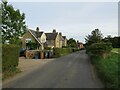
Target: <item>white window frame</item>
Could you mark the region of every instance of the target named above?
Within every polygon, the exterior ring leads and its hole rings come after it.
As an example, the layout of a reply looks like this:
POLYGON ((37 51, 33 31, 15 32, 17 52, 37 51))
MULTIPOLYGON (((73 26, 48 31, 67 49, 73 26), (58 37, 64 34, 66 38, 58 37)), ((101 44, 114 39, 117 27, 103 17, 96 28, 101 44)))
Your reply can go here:
POLYGON ((31 41, 31 38, 26 38, 25 41, 27 43, 31 41))

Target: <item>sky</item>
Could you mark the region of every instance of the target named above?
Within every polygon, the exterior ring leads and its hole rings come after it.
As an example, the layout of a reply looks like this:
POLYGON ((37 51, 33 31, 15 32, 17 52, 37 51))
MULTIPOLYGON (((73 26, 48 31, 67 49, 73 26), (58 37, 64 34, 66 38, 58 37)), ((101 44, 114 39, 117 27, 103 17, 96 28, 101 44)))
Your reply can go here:
POLYGON ((26 18, 25 20, 27 25, 29 29, 31 29, 35 30, 37 26, 38 27, 39 27, 41 31, 48 32, 52 32, 53 28, 57 30, 55 31, 62 32, 63 35, 67 36, 68 40, 69 38, 73 38, 79 41, 84 43, 85 42, 84 38, 93 31, 93 30, 98 28, 103 34, 105 36, 109 35, 114 36, 118 36, 118 3, 116 2, 9 2, 9 4, 12 4, 15 9, 20 9, 21 13, 25 13, 26 18))

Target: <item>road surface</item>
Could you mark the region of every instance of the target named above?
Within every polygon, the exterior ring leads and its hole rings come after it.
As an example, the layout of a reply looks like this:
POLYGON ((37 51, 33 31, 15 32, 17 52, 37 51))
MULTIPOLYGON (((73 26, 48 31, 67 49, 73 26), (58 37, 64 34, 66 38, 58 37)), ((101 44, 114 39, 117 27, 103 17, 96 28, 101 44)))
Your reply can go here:
POLYGON ((4 85, 3 84, 3 88, 103 88, 103 85, 99 79, 96 75, 88 57, 88 56, 83 49, 82 51, 76 52, 72 54, 62 57, 59 58, 50 62, 51 63, 46 64, 43 66, 34 70, 28 74, 25 75, 10 82, 4 85))

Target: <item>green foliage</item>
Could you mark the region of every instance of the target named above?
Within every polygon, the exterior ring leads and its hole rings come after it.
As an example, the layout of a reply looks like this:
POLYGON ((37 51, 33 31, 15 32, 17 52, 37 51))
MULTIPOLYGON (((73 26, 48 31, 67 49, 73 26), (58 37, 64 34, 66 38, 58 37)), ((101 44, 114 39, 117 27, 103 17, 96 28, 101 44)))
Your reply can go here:
POLYGON ((67 46, 62 46, 62 48, 67 48, 67 46))
POLYGON ((86 42, 87 47, 88 46, 94 43, 98 43, 101 42, 103 37, 101 31, 100 33, 99 29, 96 29, 92 31, 91 34, 91 35, 86 36, 85 40, 86 42))
POLYGON ((1 25, 2 33, 1 31, 2 37, 2 42, 3 44, 7 42, 7 41, 11 44, 18 44, 18 41, 21 36, 22 38, 22 36, 26 31, 25 18, 25 14, 23 13, 21 14, 18 8, 16 11, 12 5, 7 5, 9 4, 5 1, 2 1, 1 8, 2 6, 2 13, 0 15, 2 18, 2 27, 1 25))
MULTIPOLYGON (((108 88, 115 88, 112 90, 118 90, 118 86, 120 86, 120 83, 118 82, 118 78, 120 78, 120 73, 118 73, 119 71, 118 66, 120 66, 119 60, 120 58, 120 54, 112 53, 111 54, 108 58, 104 59, 102 58, 98 58, 100 59, 94 62, 95 66, 97 69, 99 75, 102 80, 105 84, 105 87, 108 88)), ((95 57, 94 57, 94 59, 99 59, 95 57)))
POLYGON ((2 70, 3 72, 8 71, 10 71, 16 69, 17 65, 18 67, 19 55, 19 47, 15 45, 2 45, 2 70))
POLYGON ((69 54, 73 52, 79 51, 79 49, 75 48, 53 48, 53 50, 54 56, 52 57, 58 57, 63 56, 69 54))
MULTIPOLYGON (((94 64, 95 68, 96 67, 99 74, 99 75, 105 84, 105 87, 108 88, 113 88, 113 90, 118 90, 118 86, 120 86, 120 84, 118 82, 118 78, 120 78, 120 75, 118 74, 119 70, 118 67, 120 64, 118 60, 120 59, 120 54, 118 53, 114 54, 116 53, 111 53, 112 47, 113 45, 117 45, 116 44, 115 42, 111 42, 110 39, 112 37, 110 37, 103 39, 102 40, 102 35, 98 29, 94 29, 96 30, 92 31, 91 35, 88 35, 86 39, 85 37, 86 43, 86 51, 89 55, 91 59, 91 63, 94 64)), ((117 42, 118 44, 118 39, 117 42)))
POLYGON ((2 80, 4 80, 10 77, 15 75, 16 74, 21 72, 22 71, 18 68, 14 68, 16 67, 12 68, 8 71, 6 71, 3 73, 2 74, 2 80))
POLYGON ((112 43, 108 42, 103 42, 102 39, 102 35, 100 31, 98 30, 100 29, 94 29, 96 30, 92 31, 91 35, 88 35, 87 39, 86 37, 86 46, 85 44, 86 48, 86 52, 92 57, 90 58, 95 57, 102 56, 104 58, 108 57, 110 52, 112 49, 112 43))
POLYGON ((72 52, 75 52, 81 50, 77 48, 72 48, 72 52))
POLYGON ((49 47, 46 47, 43 49, 47 50, 51 50, 53 48, 49 47))
POLYGON ((119 53, 120 55, 120 48, 113 48, 112 51, 114 53, 119 53))
POLYGON ((72 53, 72 49, 70 48, 55 48, 53 49, 54 57, 58 57, 69 54, 70 53, 72 53))
POLYGON ((40 44, 39 46, 39 43, 35 42, 37 43, 32 42, 28 42, 27 44, 26 42, 26 46, 30 49, 33 50, 39 48, 40 44))
POLYGON ((114 49, 115 48, 120 48, 120 42, 119 44, 120 38, 120 36, 116 37, 111 37, 110 35, 106 37, 102 40, 105 42, 111 42, 114 49))
POLYGON ((112 44, 110 43, 94 43, 88 47, 87 48, 87 52, 92 53, 94 55, 98 55, 98 56, 103 54, 104 53, 109 53, 112 49, 112 44))
POLYGON ((77 43, 75 39, 71 38, 68 40, 67 41, 67 47, 73 48, 77 48, 77 43))

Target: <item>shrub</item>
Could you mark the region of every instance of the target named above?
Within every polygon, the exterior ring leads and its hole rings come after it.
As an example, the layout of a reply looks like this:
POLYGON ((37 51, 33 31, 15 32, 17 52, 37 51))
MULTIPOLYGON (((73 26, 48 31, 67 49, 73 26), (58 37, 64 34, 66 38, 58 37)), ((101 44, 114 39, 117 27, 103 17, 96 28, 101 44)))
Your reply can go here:
POLYGON ((45 47, 45 50, 51 50, 51 47, 45 47))
POLYGON ((26 43, 26 46, 31 50, 33 50, 39 48, 39 43, 35 42, 30 42, 26 43))
POLYGON ((98 61, 96 61, 95 65, 99 74, 99 75, 104 83, 105 83, 105 87, 108 88, 115 88, 112 90, 117 90, 118 86, 120 85, 118 79, 119 81, 120 74, 119 76, 120 73, 118 73, 119 71, 119 67, 118 67, 120 63, 119 64, 119 59, 117 58, 120 58, 120 55, 115 53, 111 53, 111 55, 107 58, 105 59, 101 58, 100 57, 98 61))
POLYGON ((72 49, 70 48, 53 48, 54 57, 58 57, 69 54, 70 53, 72 53, 72 49))
POLYGON ((3 71, 15 70, 18 65, 19 57, 19 46, 13 45, 2 45, 2 71, 5 72, 3 71))
POLYGON ((74 52, 79 51, 81 49, 75 48, 74 47, 74 52))
POLYGON ((107 57, 112 49, 112 44, 110 43, 95 43, 87 47, 87 52, 91 55, 99 56, 103 56, 105 59, 107 57))
POLYGON ((62 48, 69 48, 66 46, 62 46, 62 48))

